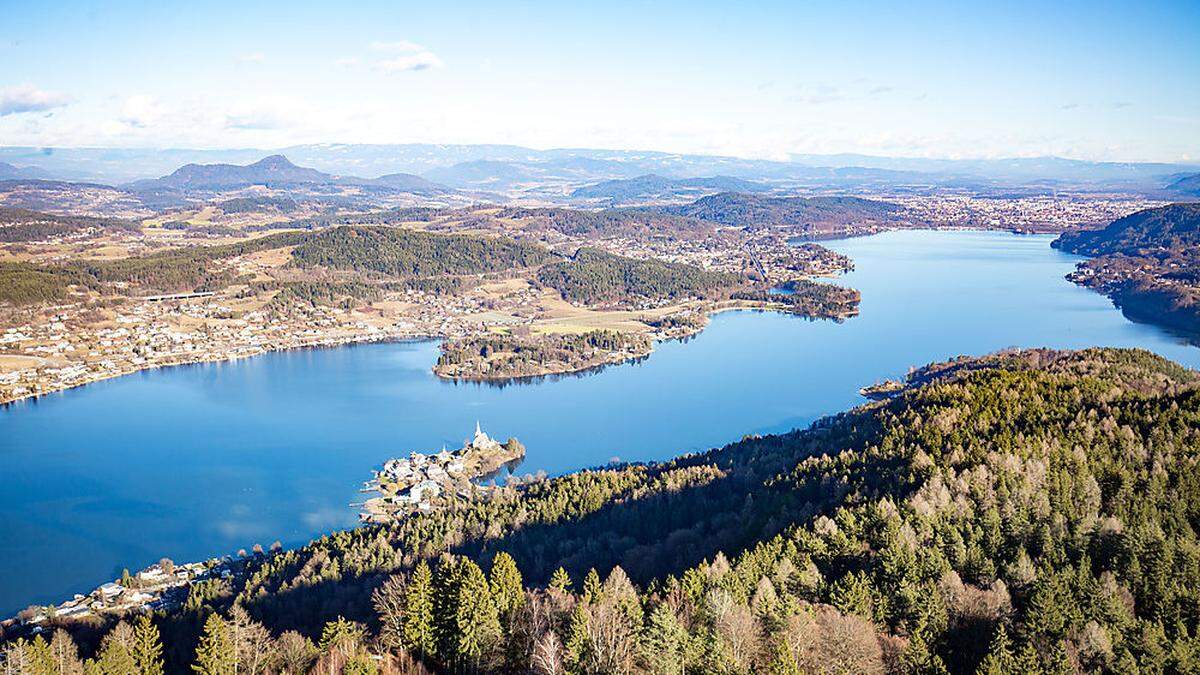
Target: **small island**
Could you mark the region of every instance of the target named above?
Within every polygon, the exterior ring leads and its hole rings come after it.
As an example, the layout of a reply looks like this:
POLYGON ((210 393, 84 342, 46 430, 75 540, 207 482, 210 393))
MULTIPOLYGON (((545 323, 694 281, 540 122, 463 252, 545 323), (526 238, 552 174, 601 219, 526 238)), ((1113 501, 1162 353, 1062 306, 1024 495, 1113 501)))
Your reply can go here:
POLYGON ((374 472, 374 479, 364 484, 363 492, 380 493, 364 502, 360 518, 365 523, 389 523, 417 512, 428 512, 448 505, 457 499, 471 499, 490 489, 477 482, 524 458, 526 448, 514 437, 501 444, 486 434, 477 422, 473 437, 458 450, 450 451, 444 448, 436 454, 413 452, 406 458, 389 459, 380 470, 374 472))

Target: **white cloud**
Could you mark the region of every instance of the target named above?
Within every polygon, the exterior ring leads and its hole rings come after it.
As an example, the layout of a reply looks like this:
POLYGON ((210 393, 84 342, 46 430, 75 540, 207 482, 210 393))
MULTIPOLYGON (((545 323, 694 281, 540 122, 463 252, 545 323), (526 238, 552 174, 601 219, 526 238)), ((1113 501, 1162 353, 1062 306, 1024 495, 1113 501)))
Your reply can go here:
POLYGON ((167 111, 161 102, 153 96, 147 95, 135 95, 127 98, 122 105, 119 121, 131 127, 138 128, 146 128, 154 125, 164 118, 167 111))
POLYGON ((236 59, 240 63, 261 63, 265 61, 265 54, 261 52, 253 52, 240 55, 236 59))
POLYGON ((345 68, 351 68, 357 66, 361 61, 356 57, 349 57, 338 59, 335 63, 337 66, 345 68))
POLYGON ((374 52, 396 54, 396 56, 376 61, 372 66, 377 70, 387 73, 410 72, 444 67, 442 60, 430 50, 422 45, 408 40, 390 41, 391 42, 377 41, 369 44, 369 49, 374 52))
POLYGON ((420 71, 443 67, 444 63, 433 53, 429 51, 421 51, 415 53, 398 56, 394 58, 375 62, 375 68, 386 73, 420 71))
POLYGON ((61 93, 41 90, 29 84, 25 84, 0 90, 0 116, 3 116, 27 112, 41 112, 64 106, 71 102, 70 97, 61 93))

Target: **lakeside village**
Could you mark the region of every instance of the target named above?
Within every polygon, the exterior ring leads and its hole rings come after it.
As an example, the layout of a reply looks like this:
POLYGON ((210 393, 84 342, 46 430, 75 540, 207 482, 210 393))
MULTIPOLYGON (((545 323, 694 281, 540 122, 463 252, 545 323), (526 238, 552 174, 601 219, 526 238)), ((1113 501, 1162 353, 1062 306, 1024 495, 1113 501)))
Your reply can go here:
MULTIPOLYGON (((363 504, 360 519, 365 523, 389 523, 412 514, 446 507, 457 499, 475 499, 486 496, 494 487, 480 482, 524 459, 525 447, 514 437, 503 443, 493 440, 477 423, 474 434, 459 450, 427 454, 412 452, 407 458, 389 459, 370 482, 365 483, 362 491, 380 493, 363 504)), ((277 541, 268 553, 256 545, 251 555, 241 550, 238 555, 184 564, 175 564, 166 558, 134 574, 124 574, 121 579, 105 583, 87 594, 78 594, 63 603, 43 607, 31 606, 14 617, 0 621, 0 636, 29 636, 44 632, 61 623, 94 620, 103 615, 118 616, 149 611, 169 611, 183 606, 193 586, 203 583, 232 583, 244 573, 249 561, 282 550, 277 541)))
MULTIPOLYGON (((87 594, 75 594, 71 599, 56 605, 32 606, 22 611, 15 617, 0 621, 0 637, 30 636, 49 631, 58 624, 93 621, 104 615, 122 615, 151 611, 167 611, 179 608, 185 603, 192 586, 206 582, 220 583, 230 581, 242 572, 250 558, 242 550, 237 557, 227 556, 202 562, 176 564, 166 558, 132 575, 127 572, 119 579, 103 584, 87 594)), ((267 554, 256 545, 253 555, 259 557, 267 554)), ((277 543, 271 546, 272 552, 280 550, 281 546, 277 543)))
POLYGON ((374 478, 364 484, 362 492, 379 494, 361 505, 360 520, 366 523, 386 524, 418 512, 427 512, 447 505, 457 499, 471 500, 484 496, 494 487, 480 483, 507 466, 511 467, 525 457, 525 447, 514 437, 502 444, 488 436, 477 422, 474 434, 459 450, 450 451, 444 448, 436 454, 413 452, 406 458, 389 459, 379 471, 374 472, 374 478))

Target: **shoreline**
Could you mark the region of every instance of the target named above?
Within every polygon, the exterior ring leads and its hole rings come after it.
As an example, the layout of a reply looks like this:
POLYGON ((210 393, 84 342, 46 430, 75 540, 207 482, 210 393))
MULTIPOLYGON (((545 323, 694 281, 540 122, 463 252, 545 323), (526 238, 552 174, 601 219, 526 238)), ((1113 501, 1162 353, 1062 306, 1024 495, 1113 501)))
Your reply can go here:
POLYGON ((692 329, 681 331, 677 334, 651 338, 649 347, 632 354, 620 354, 616 357, 559 370, 545 369, 541 372, 517 375, 448 375, 440 372, 436 363, 431 370, 440 380, 458 383, 487 384, 497 386, 512 384, 532 383, 548 377, 582 375, 593 371, 598 372, 606 368, 644 360, 652 356, 657 344, 670 341, 685 341, 698 335, 708 328, 712 316, 731 311, 753 311, 774 312, 791 315, 811 321, 830 321, 841 322, 858 315, 857 306, 854 311, 828 317, 809 316, 795 311, 790 311, 785 303, 761 302, 735 299, 716 302, 711 308, 703 309, 704 323, 692 329))
MULTIPOLYGON (((63 386, 57 386, 8 398, 0 398, 0 411, 18 403, 69 390, 146 371, 181 366, 229 362, 275 352, 303 349, 328 348, 360 344, 432 339, 445 340, 447 334, 394 332, 382 335, 367 333, 304 341, 291 345, 269 348, 256 347, 246 352, 209 356, 175 362, 152 364, 111 373, 63 386)), ((809 317, 797 312, 789 311, 783 303, 756 303, 746 300, 724 300, 705 312, 706 323, 693 331, 659 338, 652 338, 650 349, 642 353, 618 359, 600 361, 577 367, 513 376, 489 376, 485 375, 449 376, 433 371, 440 380, 451 382, 490 384, 517 383, 562 375, 576 375, 646 358, 653 354, 655 344, 668 340, 685 339, 695 336, 707 328, 707 317, 723 312, 741 310, 776 311, 816 320, 843 321, 858 315, 857 308, 854 312, 832 317, 809 317)), ((897 227, 868 232, 840 232, 835 236, 827 238, 792 237, 788 242, 829 241, 872 236, 894 231, 926 230, 934 231, 993 232, 1022 236, 1050 234, 1043 232, 1019 231, 1009 228, 959 226, 916 228, 897 227)), ((818 275, 824 278, 837 278, 840 274, 818 275)))
POLYGON ((64 386, 59 386, 6 399, 0 399, 0 411, 20 403, 143 372, 164 369, 210 364, 228 363, 275 353, 294 351, 329 349, 349 346, 382 343, 399 343, 441 339, 443 336, 435 334, 395 332, 381 335, 372 333, 326 338, 269 348, 256 347, 244 353, 234 353, 174 362, 151 364, 136 368, 109 373, 64 386))

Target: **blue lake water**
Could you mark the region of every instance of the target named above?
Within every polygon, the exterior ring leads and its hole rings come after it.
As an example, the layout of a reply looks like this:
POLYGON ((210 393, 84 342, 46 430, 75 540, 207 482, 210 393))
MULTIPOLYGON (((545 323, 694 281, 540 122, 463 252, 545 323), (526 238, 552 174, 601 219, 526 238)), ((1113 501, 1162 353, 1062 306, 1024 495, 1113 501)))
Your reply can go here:
POLYGON ((478 419, 495 437, 520 437, 529 452, 519 471, 559 473, 611 460, 655 460, 734 441, 745 434, 785 431, 862 402, 857 388, 934 360, 1016 346, 1141 346, 1193 367, 1200 366, 1200 350, 1156 328, 1127 321, 1106 298, 1063 280, 1077 259, 1049 248, 1050 237, 998 233, 909 231, 824 243, 854 259, 857 270, 837 281, 862 290, 861 314, 843 323, 815 322, 776 313, 739 312, 717 315, 708 329, 687 343, 663 343, 650 358, 587 375, 498 388, 441 382, 429 372, 438 350, 434 341, 274 353, 247 360, 149 371, 0 408, 0 617, 30 604, 57 601, 166 556, 179 561, 197 560, 275 541, 295 546, 318 534, 355 524, 359 485, 389 456, 461 444, 478 419))

